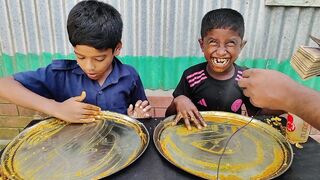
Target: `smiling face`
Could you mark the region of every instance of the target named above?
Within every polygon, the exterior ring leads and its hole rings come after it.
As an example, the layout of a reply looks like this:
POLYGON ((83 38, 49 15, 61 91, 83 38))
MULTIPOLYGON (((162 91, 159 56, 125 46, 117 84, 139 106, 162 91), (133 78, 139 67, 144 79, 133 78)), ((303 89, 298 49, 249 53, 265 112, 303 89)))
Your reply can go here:
POLYGON ((239 55, 244 44, 241 38, 238 33, 232 30, 228 29, 213 29, 207 32, 206 36, 199 40, 200 46, 204 55, 204 56, 208 63, 207 70, 210 75, 216 77, 222 77, 222 79, 230 78, 233 75, 234 71, 233 63, 235 62, 239 55))
POLYGON ((87 45, 77 45, 74 47, 74 51, 76 55, 77 59, 77 62, 81 68, 90 79, 98 81, 98 82, 101 86, 105 80, 108 76, 112 70, 112 63, 114 56, 115 56, 119 55, 121 47, 121 43, 119 43, 115 49, 114 51, 110 48, 109 48, 105 50, 99 50, 87 45))

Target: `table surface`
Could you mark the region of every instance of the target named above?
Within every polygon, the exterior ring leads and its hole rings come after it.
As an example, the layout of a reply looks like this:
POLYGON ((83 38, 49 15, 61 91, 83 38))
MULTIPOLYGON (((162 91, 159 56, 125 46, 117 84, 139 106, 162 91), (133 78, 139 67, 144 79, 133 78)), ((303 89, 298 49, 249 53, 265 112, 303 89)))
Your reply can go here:
MULTIPOLYGON (((140 120, 146 127, 150 135, 150 141, 149 145, 145 151, 140 158, 124 169, 104 179, 121 179, 125 180, 129 179, 146 180, 153 179, 151 180, 190 179, 199 179, 199 177, 190 174, 176 167, 169 162, 164 158, 161 155, 157 150, 153 142, 153 131, 156 126, 163 118, 154 118, 148 119, 140 120)), ((286 180, 297 180, 320 179, 320 144, 311 138, 309 138, 307 143, 303 144, 304 149, 299 149, 293 146, 294 158, 291 166, 285 173, 275 179, 286 180)), ((27 127, 37 123, 40 121, 33 120, 27 127)))
MULTIPOLYGON (((144 180, 151 179, 155 180, 184 179, 199 179, 199 177, 190 174, 176 167, 166 160, 162 156, 157 150, 153 142, 153 131, 156 126, 163 118, 155 118, 147 120, 141 120, 148 130, 150 134, 150 141, 149 145, 143 155, 131 165, 115 174, 108 177, 107 179, 121 179, 125 180, 130 179, 135 179, 144 180)), ((303 149, 299 149, 294 146, 292 146, 294 154, 294 158, 291 166, 285 173, 275 179, 284 180, 297 180, 320 179, 320 144, 316 141, 311 138, 309 138, 307 143, 303 144, 303 149)))

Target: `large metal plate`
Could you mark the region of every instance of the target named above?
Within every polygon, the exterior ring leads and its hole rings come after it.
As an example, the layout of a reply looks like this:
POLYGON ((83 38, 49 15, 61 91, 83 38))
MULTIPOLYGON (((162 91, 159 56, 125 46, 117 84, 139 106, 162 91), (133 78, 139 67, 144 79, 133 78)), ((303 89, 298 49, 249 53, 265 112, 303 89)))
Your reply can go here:
MULTIPOLYGON (((207 179, 216 179, 218 162, 226 143, 229 138, 236 130, 244 125, 251 120, 251 118, 231 113, 223 112, 207 111, 209 112, 201 112, 202 116, 207 121, 208 126, 202 130, 199 130, 194 127, 189 132, 183 124, 175 126, 170 125, 175 116, 170 116, 156 126, 154 133, 153 139, 158 150, 167 160, 176 166, 194 175, 207 179)), ((253 119, 247 126, 237 132, 230 140, 222 157, 219 170, 219 179, 271 179, 276 177, 285 172, 291 165, 293 158, 293 152, 291 146, 284 137, 277 130, 266 124, 258 120, 253 119)))
POLYGON ((112 174, 126 167, 138 158, 145 150, 149 142, 149 136, 148 132, 143 124, 127 116, 116 113, 107 112, 103 112, 102 120, 87 124, 71 124, 52 118, 41 122, 31 127, 26 129, 15 138, 5 149, 1 157, 1 164, 4 175, 10 179, 69 179, 98 179, 112 174))

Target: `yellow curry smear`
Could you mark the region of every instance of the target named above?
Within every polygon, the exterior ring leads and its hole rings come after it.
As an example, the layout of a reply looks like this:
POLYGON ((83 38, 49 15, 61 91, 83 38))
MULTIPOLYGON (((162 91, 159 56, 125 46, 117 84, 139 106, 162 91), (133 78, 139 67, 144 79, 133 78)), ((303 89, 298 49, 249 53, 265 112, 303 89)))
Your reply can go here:
MULTIPOLYGON (((180 149, 169 135, 168 135, 161 138, 160 141, 161 148, 166 157, 173 163, 177 166, 193 174, 203 178, 210 179, 216 179, 216 176, 205 172, 206 170, 217 172, 217 162, 209 162, 204 160, 198 159, 193 158, 182 149, 180 149), (177 159, 182 159, 183 161, 198 167, 204 169, 204 171, 196 170, 190 168, 182 165, 177 162, 177 159)), ((258 138, 254 137, 247 132, 241 132, 246 138, 250 139, 256 147, 256 156, 253 161, 247 162, 243 162, 228 164, 230 163, 220 163, 220 172, 219 179, 243 179, 236 175, 240 172, 252 169, 262 164, 266 160, 264 156, 265 152, 264 150, 263 143, 258 138), (226 174, 222 172, 228 172, 226 174)), ((275 146, 277 147, 273 147, 273 161, 264 168, 261 173, 257 175, 250 178, 251 179, 263 179, 277 173, 280 168, 287 157, 283 152, 282 147, 275 146)), ((181 138, 186 138, 187 136, 199 133, 203 133, 203 130, 199 130, 195 128, 188 130, 183 126, 170 127, 176 135, 180 137, 178 140, 182 140, 181 138)), ((221 120, 217 118, 205 119, 208 121, 213 121, 223 123, 229 123, 229 125, 234 125, 229 132, 228 138, 233 132, 235 132, 238 127, 243 125, 247 122, 231 121, 221 120)), ((201 143, 195 143, 190 139, 184 139, 184 141, 197 148, 202 150, 206 148, 201 146, 201 143)), ((218 131, 217 126, 209 126, 205 129, 213 132, 218 131)), ((217 152, 215 156, 222 154, 222 150, 217 152)), ((212 151, 204 150, 207 152, 211 152, 212 151)))
MULTIPOLYGON (((55 119, 48 120, 47 124, 42 124, 34 127, 24 135, 23 139, 14 142, 15 144, 11 145, 11 149, 8 152, 6 162, 3 168, 4 170, 3 175, 10 178, 15 179, 23 179, 17 174, 17 170, 21 166, 19 162, 14 162, 15 153, 23 143, 27 143, 31 145, 36 145, 41 143, 48 139, 57 133, 67 125, 70 123, 55 119)), ((137 133, 141 140, 141 147, 145 147, 148 142, 148 138, 147 136, 139 125, 133 122, 127 121, 120 118, 122 117, 116 117, 112 114, 111 116, 106 113, 102 113, 101 118, 116 122, 116 123, 124 125, 134 129, 135 132, 137 133)), ((113 166, 96 177, 98 179, 114 173, 114 172, 127 166, 141 153, 141 149, 135 150, 125 162, 121 162, 123 165, 119 165, 120 161, 111 165, 113 166)), ((102 169, 106 164, 110 164, 111 159, 109 154, 100 159, 98 164, 87 169, 76 172, 75 175, 79 177, 84 176, 102 169)), ((38 171, 44 166, 48 166, 48 165, 53 157, 47 157, 50 161, 44 162, 43 166, 37 167, 39 168, 34 167, 26 176, 31 177, 34 173, 38 171)), ((53 153, 50 154, 53 156, 53 153)))
MULTIPOLYGON (((50 120, 49 120, 47 124, 41 124, 41 126, 34 126, 31 130, 27 132, 23 138, 24 139, 29 140, 26 142, 32 145, 36 145, 46 140, 61 130, 64 126, 68 124, 66 122, 54 119, 50 120), (43 130, 48 130, 46 131, 43 130)), ((23 179, 16 173, 17 171, 16 170, 19 166, 19 164, 14 164, 14 157, 16 152, 19 148, 24 142, 22 139, 20 140, 12 142, 16 144, 11 145, 11 143, 7 146, 11 146, 11 147, 10 152, 9 150, 7 155, 6 155, 8 158, 5 165, 6 166, 2 165, 3 171, 4 176, 11 177, 13 177, 13 179, 23 179)))

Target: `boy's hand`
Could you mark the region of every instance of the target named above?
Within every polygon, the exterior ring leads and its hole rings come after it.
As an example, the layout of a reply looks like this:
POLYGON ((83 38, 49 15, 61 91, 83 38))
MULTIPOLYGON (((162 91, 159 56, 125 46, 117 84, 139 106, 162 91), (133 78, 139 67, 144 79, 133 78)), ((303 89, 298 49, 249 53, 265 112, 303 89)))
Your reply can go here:
POLYGON ((241 105, 241 115, 249 117, 247 116, 249 116, 248 113, 247 109, 244 103, 241 105))
POLYGON ((101 110, 100 107, 99 107, 89 104, 81 102, 85 99, 86 95, 85 91, 82 91, 81 95, 79 96, 73 97, 63 102, 58 104, 57 108, 55 110, 55 116, 58 118, 67 122, 74 123, 88 123, 93 122, 95 121, 95 117, 99 114, 101 110))
POLYGON ((151 106, 147 100, 144 100, 143 102, 140 100, 138 100, 135 105, 134 108, 132 104, 130 104, 127 110, 128 117, 129 116, 135 118, 150 118, 151 116, 150 114, 151 106))
POLYGON ((183 95, 180 95, 174 99, 174 103, 176 107, 177 114, 172 124, 172 125, 176 125, 181 119, 184 119, 184 122, 188 130, 192 130, 191 129, 190 121, 193 122, 198 129, 202 129, 202 127, 206 127, 207 125, 203 119, 201 115, 196 107, 191 101, 189 98, 183 95))

